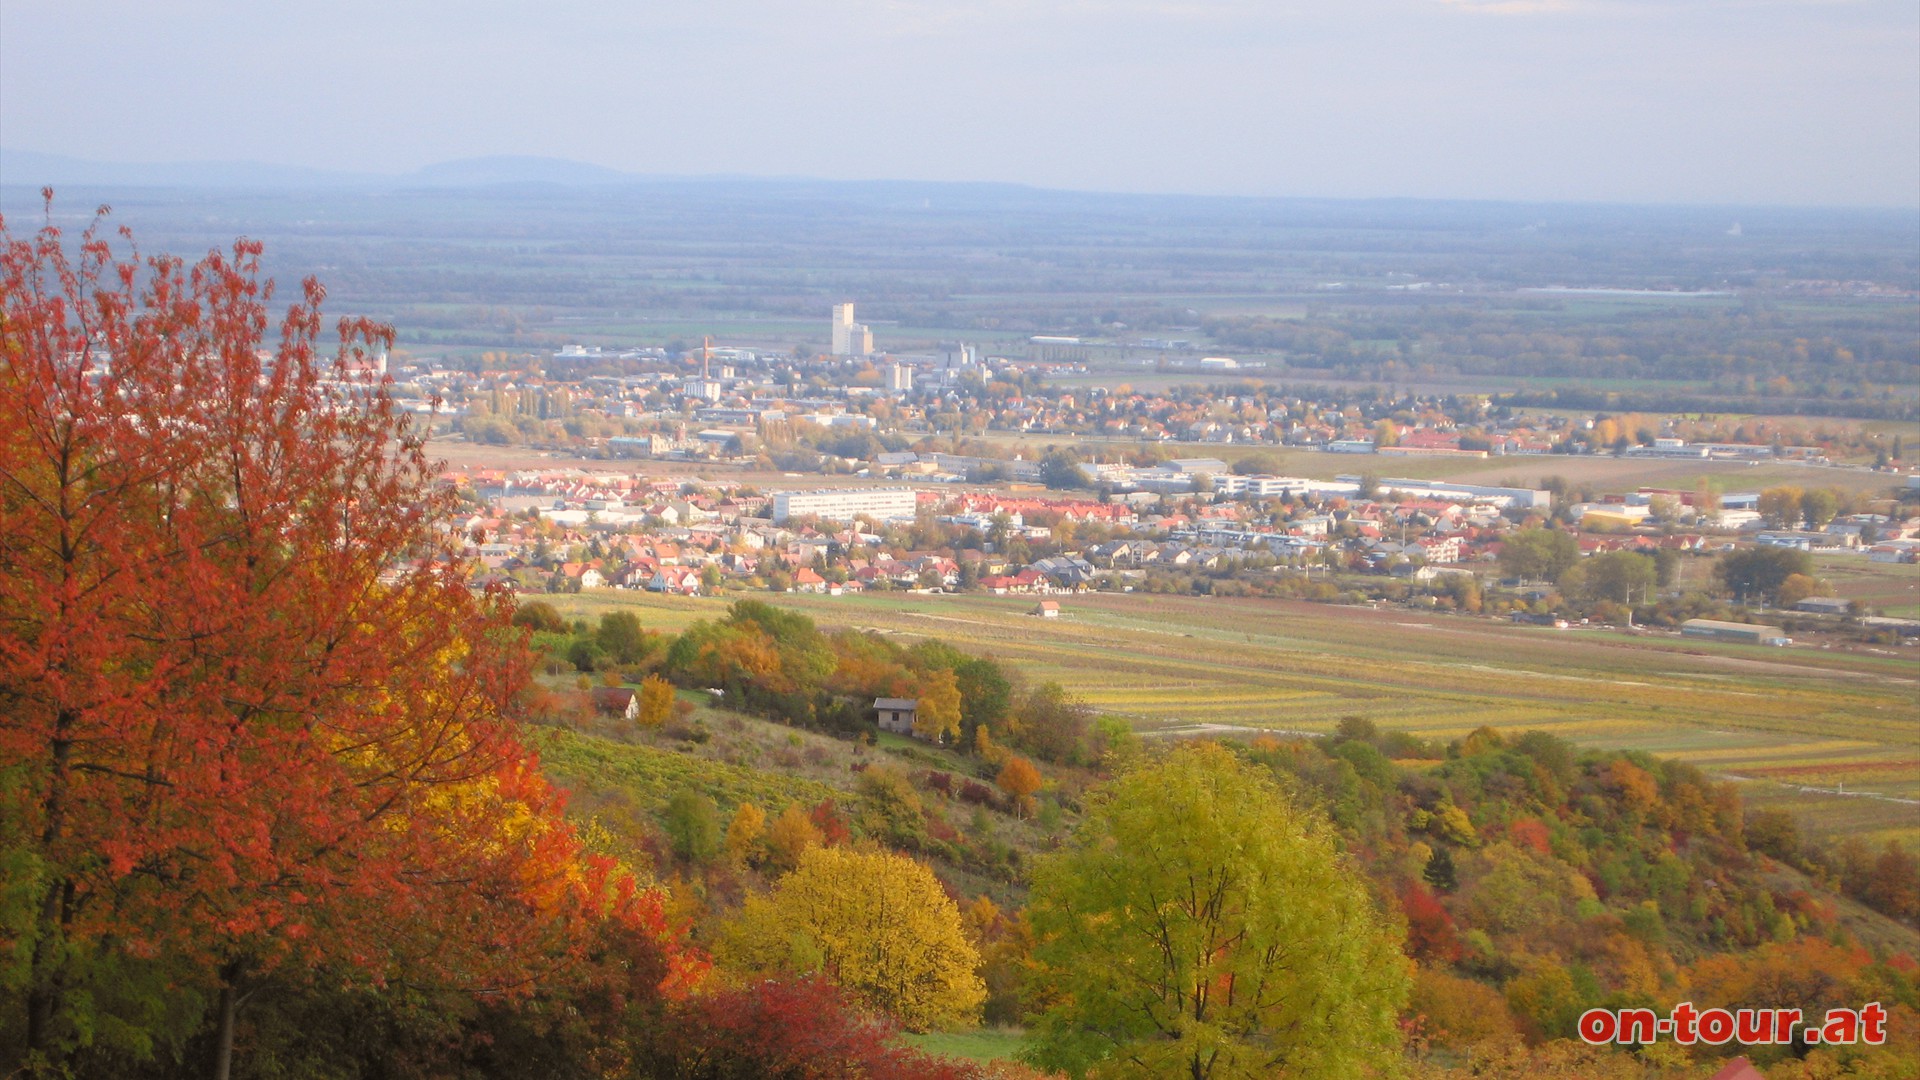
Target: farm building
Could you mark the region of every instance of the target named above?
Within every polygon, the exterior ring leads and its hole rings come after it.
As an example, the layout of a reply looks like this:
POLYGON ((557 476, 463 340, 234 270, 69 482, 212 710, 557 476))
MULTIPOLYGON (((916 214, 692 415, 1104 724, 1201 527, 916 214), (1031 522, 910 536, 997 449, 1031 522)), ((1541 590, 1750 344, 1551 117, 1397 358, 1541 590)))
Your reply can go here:
POLYGON ((1059 602, 1049 600, 1040 602, 1029 614, 1044 618, 1057 618, 1060 613, 1059 602))
POLYGON ((1683 636, 1744 643, 1772 645, 1789 645, 1792 639, 1788 637, 1777 627, 1703 619, 1691 619, 1683 623, 1681 630, 1683 636))
POLYGON ((620 716, 633 721, 638 715, 638 700, 634 689, 619 687, 597 687, 592 690, 592 702, 596 712, 602 715, 620 716))
POLYGON ((879 727, 883 730, 912 735, 916 721, 918 704, 917 699, 876 698, 873 705, 877 715, 876 719, 879 727))
POLYGON ((1838 597, 1807 597, 1794 604, 1794 610, 1819 614, 1844 615, 1851 613, 1850 603, 1847 599, 1838 597))

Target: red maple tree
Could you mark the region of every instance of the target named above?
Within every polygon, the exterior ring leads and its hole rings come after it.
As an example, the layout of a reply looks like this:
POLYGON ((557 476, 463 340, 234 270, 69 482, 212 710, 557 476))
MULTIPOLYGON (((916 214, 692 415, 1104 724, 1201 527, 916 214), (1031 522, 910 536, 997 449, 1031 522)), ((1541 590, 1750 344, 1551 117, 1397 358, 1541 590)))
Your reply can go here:
POLYGON ((664 938, 658 906, 608 863, 585 858, 512 718, 529 669, 505 597, 475 592, 448 521, 456 495, 437 482, 419 429, 400 411, 368 360, 391 342, 389 329, 363 320, 340 320, 337 347, 323 353, 322 288, 310 279, 266 345, 272 286, 259 277, 260 245, 245 240, 196 262, 116 254, 98 219, 76 242, 50 225, 23 239, 0 227, 0 726, 0 947, 0 984, 19 988, 21 1009, 0 1020, 32 1059, 57 1061, 103 1031, 101 983, 143 966, 164 969, 155 985, 196 987, 211 999, 221 1070, 230 1056, 234 1009, 264 980, 322 968, 336 978, 520 992, 579 948, 581 925, 611 915, 664 938))

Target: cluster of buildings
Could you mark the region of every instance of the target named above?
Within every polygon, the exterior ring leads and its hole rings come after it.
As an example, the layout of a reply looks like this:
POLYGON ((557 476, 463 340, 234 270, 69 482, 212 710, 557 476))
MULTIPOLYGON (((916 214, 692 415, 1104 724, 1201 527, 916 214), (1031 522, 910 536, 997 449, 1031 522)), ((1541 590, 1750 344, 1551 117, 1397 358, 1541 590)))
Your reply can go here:
MULTIPOLYGON (((471 372, 418 364, 396 372, 396 390, 407 403, 436 406, 500 437, 502 421, 518 429, 512 441, 556 441, 612 456, 681 460, 749 456, 796 433, 863 431, 881 435, 1020 433, 1225 446, 1311 448, 1333 453, 1392 457, 1488 457, 1600 452, 1694 460, 1791 460, 1830 465, 1824 447, 1773 442, 1686 441, 1675 423, 1638 426, 1629 434, 1597 418, 1513 412, 1472 397, 1332 391, 1312 398, 1250 383, 1161 387, 1047 385, 1046 378, 1085 367, 1046 359, 1055 341, 1042 335, 1026 343, 1026 356, 987 355, 970 342, 946 342, 919 354, 876 352, 871 326, 857 321, 852 301, 833 305, 826 355, 700 345, 673 355, 659 348, 619 350, 572 344, 547 357, 543 370, 471 372)), ((962 476, 978 470, 919 461, 877 463, 881 469, 962 476)), ((1157 494, 1180 491, 1178 477, 1147 473, 1130 479, 1136 490, 1157 494)), ((1239 364, 1229 357, 1202 357, 1195 369, 1231 377, 1239 364)))
POLYGON ((1850 553, 1864 555, 1871 561, 1889 563, 1920 562, 1920 530, 1914 522, 1876 513, 1839 514, 1819 529, 1769 528, 1759 508, 1759 492, 1733 492, 1716 496, 1716 506, 1696 506, 1697 492, 1646 489, 1594 502, 1577 503, 1564 508, 1567 518, 1582 529, 1603 533, 1618 533, 1661 523, 1657 499, 1671 502, 1667 512, 1676 520, 1735 534, 1758 545, 1824 553, 1850 553))
MULTIPOLYGON (((481 472, 456 478, 475 489, 487 508, 460 525, 486 575, 525 591, 630 589, 689 595, 755 588, 841 596, 875 590, 970 591, 1036 598, 1040 615, 1048 597, 1088 590, 1149 588, 1155 574, 1261 575, 1295 567, 1373 573, 1445 589, 1449 575, 1489 576, 1513 530, 1542 522, 1551 511, 1548 492, 1386 479, 1364 496, 1356 483, 1218 475, 1248 497, 1224 500, 1199 492, 1144 499, 1122 492, 1100 499, 998 489, 888 486, 756 491, 728 481, 565 471, 481 472), (1270 479, 1285 499, 1258 493, 1270 479)), ((1580 553, 1723 550, 1738 533, 1674 532, 1667 528, 1575 532, 1580 553)), ((1863 530, 1876 541, 1860 551, 1911 562, 1920 548, 1920 518, 1852 515, 1835 521, 1836 536, 1863 530)), ((1770 627, 1695 619, 1682 629, 1687 635, 1742 642, 1785 643, 1785 635, 1770 627)), ((1845 601, 1811 596, 1797 606, 1802 613, 1853 615, 1845 601)), ((1609 506, 1647 505, 1649 491, 1609 503, 1588 504, 1588 518, 1609 506)), ((1218 462, 1194 459, 1179 464, 1199 475, 1218 462)), ((1779 533, 1747 534, 1754 542, 1779 542, 1779 533)))
MULTIPOLYGON (((751 492, 730 484, 609 474, 492 474, 470 478, 489 500, 489 512, 470 524, 491 536, 476 552, 488 567, 526 588, 641 588, 692 594, 732 584, 839 594, 871 588, 977 588, 1002 594, 1119 587, 1153 572, 1258 571, 1276 565, 1336 566, 1427 580, 1498 559, 1502 539, 1518 522, 1554 511, 1547 490, 1348 475, 1329 480, 1234 472, 1222 457, 1181 458, 1149 466, 1097 461, 1076 466, 1083 482, 1105 492, 1100 499, 1060 498, 1027 492, 1044 476, 1039 462, 923 451, 880 451, 847 466, 892 485, 751 492), (984 480, 1005 482, 999 491, 919 487, 984 480), (945 542, 930 543, 927 525, 944 530, 945 542)), ((764 398, 737 366, 762 357, 704 348, 698 375, 590 376, 575 397, 531 387, 496 386, 492 395, 530 412, 558 412, 596 399, 596 385, 663 393, 702 391, 671 430, 608 439, 611 453, 671 460, 750 459, 764 434, 791 420, 857 431, 876 431, 880 418, 859 411, 861 395, 764 398)), ((1912 562, 1920 551, 1920 523, 1872 515, 1843 515, 1820 530, 1763 529, 1755 492, 1721 496, 1718 508, 1693 507, 1694 492, 1643 491, 1560 509, 1581 531, 1581 552, 1704 547, 1703 532, 1652 536, 1651 524, 1715 531, 1778 547, 1860 551, 1876 561, 1912 562)), ((1437 452, 1447 450, 1439 420, 1423 412, 1428 428, 1396 431, 1400 445, 1437 452)), ((935 370, 966 372, 982 364, 976 351, 959 344, 943 351, 935 370)), ((1319 406, 1296 400, 1273 403, 1290 415, 1318 417, 1319 406)), ((583 348, 578 362, 597 362, 583 348)))
MULTIPOLYGON (((946 342, 919 353, 876 350, 873 327, 857 320, 853 301, 832 305, 826 353, 721 347, 613 349, 574 343, 517 372, 460 371, 429 363, 406 364, 392 372, 404 406, 448 412, 485 441, 550 442, 607 456, 678 460, 752 457, 765 449, 854 431, 907 438, 1004 432, 1227 447, 1294 447, 1376 457, 1488 457, 1601 452, 1701 461, 1787 460, 1831 465, 1820 436, 1758 427, 1716 428, 1677 419, 1621 421, 1508 410, 1474 397, 1330 390, 1307 396, 1234 378, 1246 364, 1231 357, 1194 355, 1192 384, 1150 388, 1047 384, 1048 377, 1085 368, 1060 359, 1078 339, 1042 335, 997 346, 1015 355, 990 355, 968 342, 946 342)), ((960 479, 995 467, 1008 480, 1035 480, 1034 464, 948 462, 919 456, 910 461, 867 462, 879 474, 960 479)), ((1126 475, 1119 466, 1102 466, 1101 482, 1148 494, 1184 493, 1178 470, 1148 469, 1126 475)), ((1262 496, 1288 488, 1286 477, 1261 477, 1225 493, 1262 496)))
MULTIPOLYGON (((1307 397, 1249 383, 1149 388, 1045 385, 1043 379, 1073 365, 1045 359, 1075 343, 1037 336, 1026 359, 987 355, 970 343, 946 342, 923 354, 882 354, 850 302, 833 306, 827 356, 703 346, 685 353, 569 345, 548 357, 544 371, 474 373, 420 365, 394 372, 403 399, 455 410, 474 437, 548 437, 619 459, 762 462, 794 447, 820 446, 820 470, 850 472, 886 485, 752 493, 729 483, 573 473, 473 476, 490 506, 472 525, 490 535, 476 554, 525 587, 642 588, 694 593, 732 582, 831 593, 877 588, 963 588, 1042 593, 1120 583, 1148 573, 1307 563, 1428 577, 1497 558, 1501 539, 1517 522, 1555 510, 1547 490, 1341 474, 1332 480, 1235 472, 1221 446, 1286 446, 1373 457, 1530 455, 1607 450, 1674 459, 1826 462, 1820 447, 1719 441, 1688 442, 1669 433, 1705 431, 1671 423, 1645 445, 1632 445, 1612 421, 1509 412, 1477 399, 1327 391, 1307 397), (898 448, 922 434, 973 435, 990 430, 1200 444, 1208 454, 1145 465, 1101 460, 1070 466, 1102 499, 1060 499, 1021 490, 1057 478, 1058 462, 898 448), (990 480, 1005 486, 994 492, 961 487, 990 480), (929 522, 949 538, 931 545, 929 522)), ((1581 531, 1583 552, 1701 544, 1701 534, 1651 537, 1649 525, 1729 532, 1764 545, 1862 552, 1879 561, 1914 561, 1920 527, 1874 515, 1844 515, 1819 530, 1764 529, 1756 493, 1727 495, 1713 508, 1692 507, 1693 492, 1641 492, 1560 508, 1581 531)), ((1235 360, 1205 356, 1196 369, 1231 375, 1235 360)), ((1711 432, 1713 438, 1768 438, 1745 429, 1711 432)), ((1630 438, 1646 442, 1657 424, 1636 427, 1630 438)))

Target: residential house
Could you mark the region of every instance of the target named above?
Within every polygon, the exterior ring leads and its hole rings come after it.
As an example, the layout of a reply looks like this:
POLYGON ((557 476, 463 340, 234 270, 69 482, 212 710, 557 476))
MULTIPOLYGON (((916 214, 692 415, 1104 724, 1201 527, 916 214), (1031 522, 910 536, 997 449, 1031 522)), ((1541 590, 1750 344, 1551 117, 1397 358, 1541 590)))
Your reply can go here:
POLYGON ((882 730, 905 734, 914 734, 918 705, 917 699, 885 698, 876 698, 872 706, 876 712, 876 722, 882 730))
POLYGON ((687 595, 698 595, 701 588, 700 572, 691 568, 681 567, 663 567, 655 573, 646 586, 649 591, 687 595))

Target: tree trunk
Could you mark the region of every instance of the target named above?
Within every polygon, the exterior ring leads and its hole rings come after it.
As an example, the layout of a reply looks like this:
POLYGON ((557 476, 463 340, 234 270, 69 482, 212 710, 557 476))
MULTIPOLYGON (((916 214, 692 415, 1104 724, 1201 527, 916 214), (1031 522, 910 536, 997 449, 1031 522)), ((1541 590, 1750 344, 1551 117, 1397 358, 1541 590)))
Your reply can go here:
MULTIPOLYGON (((34 947, 30 958, 26 1039, 27 1051, 47 1052, 62 993, 60 973, 51 969, 60 950, 55 945, 64 932, 70 913, 72 881, 61 879, 48 882, 36 916, 34 947)), ((40 852, 50 857, 63 835, 69 782, 72 741, 68 736, 78 719, 70 711, 64 709, 55 714, 48 789, 43 805, 44 824, 40 842, 40 852)))
POLYGON ((214 1080, 229 1080, 231 1068, 234 1020, 237 1003, 236 992, 231 979, 224 979, 220 990, 217 1008, 217 1030, 213 1074, 214 1080))

